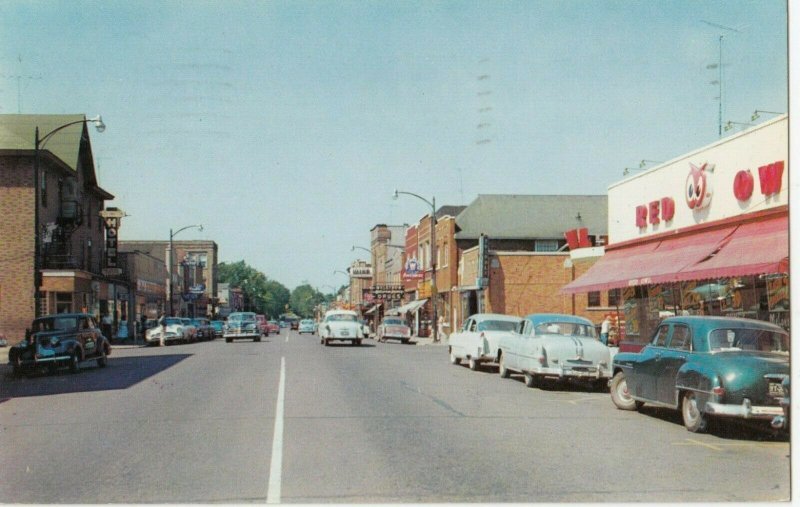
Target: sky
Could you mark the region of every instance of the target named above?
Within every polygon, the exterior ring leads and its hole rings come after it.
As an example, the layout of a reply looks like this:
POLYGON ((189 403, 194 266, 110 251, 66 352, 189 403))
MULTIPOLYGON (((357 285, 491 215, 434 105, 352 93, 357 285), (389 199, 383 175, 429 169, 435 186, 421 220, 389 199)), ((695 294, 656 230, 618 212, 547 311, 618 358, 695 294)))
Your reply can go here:
POLYGON ((373 225, 415 223, 430 210, 425 203, 407 195, 393 201, 393 189, 416 193, 441 205, 467 205, 480 194, 606 194, 608 186, 622 179, 624 169, 668 160, 718 140, 718 69, 706 68, 719 62, 722 41, 723 122, 737 122, 727 135, 739 132, 754 111, 788 112, 787 9, 786 1, 633 0, 415 1, 69 1, 0 0, 0 114, 101 114, 108 128, 102 133, 89 129, 99 185, 117 197, 107 204, 127 211, 120 230, 120 240, 168 240, 170 230, 197 223, 204 227, 182 231, 175 239, 207 239, 218 243, 220 262, 244 261, 290 288, 306 282, 324 291, 348 282, 338 271, 369 254, 352 246, 369 247, 373 225))

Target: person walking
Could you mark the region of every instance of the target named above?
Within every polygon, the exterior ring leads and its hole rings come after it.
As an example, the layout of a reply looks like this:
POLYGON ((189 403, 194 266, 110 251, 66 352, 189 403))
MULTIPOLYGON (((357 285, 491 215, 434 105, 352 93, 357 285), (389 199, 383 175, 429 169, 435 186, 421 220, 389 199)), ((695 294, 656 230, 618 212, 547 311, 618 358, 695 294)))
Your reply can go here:
POLYGON ((103 335, 111 342, 112 336, 112 324, 113 320, 110 314, 107 313, 102 316, 101 323, 101 330, 103 335))
POLYGON ((610 316, 607 315, 601 325, 600 340, 604 345, 608 345, 608 341, 611 322, 610 316))

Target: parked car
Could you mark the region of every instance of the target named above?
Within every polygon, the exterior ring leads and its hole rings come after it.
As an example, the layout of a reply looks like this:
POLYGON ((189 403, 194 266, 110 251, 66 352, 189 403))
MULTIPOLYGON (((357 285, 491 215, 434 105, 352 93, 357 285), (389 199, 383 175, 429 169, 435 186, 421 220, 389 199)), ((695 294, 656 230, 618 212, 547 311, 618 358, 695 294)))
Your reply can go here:
POLYGON ((45 367, 52 373, 60 366, 68 366, 72 372, 77 372, 82 361, 95 360, 100 368, 105 367, 107 363, 107 356, 111 354, 111 346, 107 338, 103 336, 97 323, 91 315, 81 313, 45 315, 34 320, 30 329, 26 330, 25 339, 9 349, 8 357, 14 374, 20 374, 23 370, 45 367))
POLYGON ((261 314, 257 314, 256 317, 257 324, 260 331, 263 336, 269 336, 269 328, 266 316, 261 314))
POLYGON ((450 363, 459 364, 462 359, 467 360, 470 370, 477 370, 481 363, 497 362, 500 340, 518 329, 522 319, 518 317, 498 314, 486 314, 474 314, 464 322, 461 329, 449 336, 449 345, 450 363))
POLYGON ((158 322, 157 326, 150 329, 146 332, 146 341, 148 345, 159 345, 163 342, 164 345, 169 345, 178 342, 188 343, 191 338, 191 330, 183 321, 183 319, 176 317, 162 317, 158 322))
POLYGON ((411 328, 408 326, 403 318, 394 316, 386 316, 376 330, 376 337, 380 342, 384 342, 388 339, 395 339, 400 341, 403 343, 408 343, 411 337, 411 328))
POLYGON ((180 319, 188 335, 188 342, 193 342, 197 340, 197 327, 193 324, 191 319, 184 317, 180 319))
POLYGON ((258 327, 255 313, 249 312, 237 312, 229 314, 223 335, 227 343, 231 343, 235 339, 251 339, 256 342, 261 341, 262 334, 258 327))
POLYGON ((348 341, 355 345, 361 345, 364 336, 362 326, 358 321, 356 312, 348 310, 330 310, 325 313, 324 320, 319 329, 320 338, 320 343, 326 346, 333 340, 348 341))
POLYGON ((267 323, 269 333, 276 334, 280 334, 280 326, 278 322, 274 320, 269 320, 267 323))
POLYGON ((499 375, 506 379, 512 371, 523 373, 527 387, 537 386, 544 378, 583 380, 593 381, 597 387, 605 387, 611 375, 611 353, 608 347, 599 341, 595 331, 595 326, 590 320, 576 316, 560 314, 534 314, 524 317, 517 332, 509 333, 501 337, 498 351, 499 375))
POLYGON ((195 327, 196 331, 195 335, 197 340, 213 340, 215 336, 214 330, 208 318, 193 318, 190 323, 195 327))
POLYGON ((666 318, 660 323, 651 340, 639 353, 618 353, 613 362, 614 376, 610 386, 612 400, 619 409, 634 410, 646 403, 680 410, 685 427, 692 432, 706 431, 709 417, 724 417, 771 420, 784 413, 780 402, 784 395, 782 381, 789 375, 790 341, 788 333, 778 326, 766 322, 747 319, 719 317, 685 316, 666 318))
POLYGON ((299 322, 298 333, 300 334, 307 333, 314 334, 314 321, 311 319, 304 319, 299 322))
POLYGON ((214 338, 221 337, 222 337, 224 328, 225 322, 221 320, 211 320, 210 323, 214 331, 214 338))

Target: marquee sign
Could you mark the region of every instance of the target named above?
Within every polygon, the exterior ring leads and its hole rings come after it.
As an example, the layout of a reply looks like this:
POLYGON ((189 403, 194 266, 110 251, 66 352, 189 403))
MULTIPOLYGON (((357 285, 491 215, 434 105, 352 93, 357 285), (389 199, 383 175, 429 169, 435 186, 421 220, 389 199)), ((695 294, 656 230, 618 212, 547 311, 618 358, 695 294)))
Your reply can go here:
POLYGON ((117 276, 122 274, 122 270, 118 263, 118 229, 121 223, 121 218, 125 216, 124 211, 114 208, 108 208, 97 213, 104 221, 106 232, 104 262, 102 274, 106 276, 117 276))

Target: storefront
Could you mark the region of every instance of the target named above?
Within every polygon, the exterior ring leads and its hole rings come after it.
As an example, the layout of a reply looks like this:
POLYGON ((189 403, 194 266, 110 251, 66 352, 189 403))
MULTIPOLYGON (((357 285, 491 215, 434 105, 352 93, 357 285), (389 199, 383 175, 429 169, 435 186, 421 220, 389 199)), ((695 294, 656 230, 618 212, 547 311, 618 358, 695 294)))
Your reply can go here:
POLYGON ((770 321, 789 329, 788 184, 788 118, 784 115, 680 157, 609 187, 609 242, 602 257, 583 276, 561 289, 567 293, 597 293, 607 290, 619 304, 624 320, 619 331, 622 342, 644 344, 661 319, 676 314, 736 316, 770 321))

